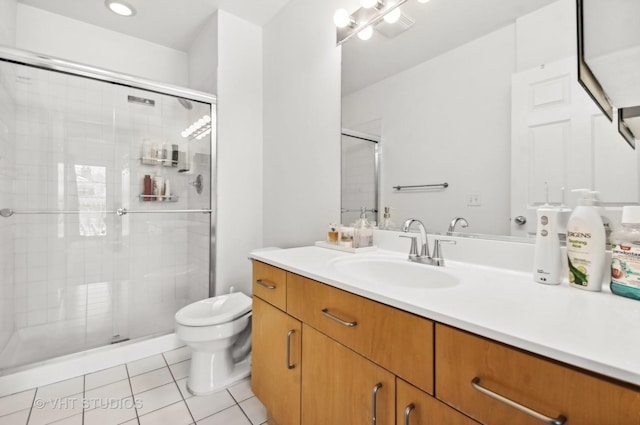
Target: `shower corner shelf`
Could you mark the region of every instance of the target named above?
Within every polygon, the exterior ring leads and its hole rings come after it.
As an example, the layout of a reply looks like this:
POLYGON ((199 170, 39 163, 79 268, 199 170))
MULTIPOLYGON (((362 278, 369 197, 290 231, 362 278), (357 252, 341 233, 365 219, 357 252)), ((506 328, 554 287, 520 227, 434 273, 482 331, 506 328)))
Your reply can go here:
POLYGON ((140 194, 138 198, 142 201, 163 202, 178 202, 179 198, 179 196, 175 195, 166 196, 162 195, 163 196, 151 195, 146 195, 140 194))
POLYGON ((150 157, 141 157, 140 160, 141 164, 146 165, 156 166, 177 167, 178 163, 178 161, 177 160, 169 159, 161 159, 150 157))

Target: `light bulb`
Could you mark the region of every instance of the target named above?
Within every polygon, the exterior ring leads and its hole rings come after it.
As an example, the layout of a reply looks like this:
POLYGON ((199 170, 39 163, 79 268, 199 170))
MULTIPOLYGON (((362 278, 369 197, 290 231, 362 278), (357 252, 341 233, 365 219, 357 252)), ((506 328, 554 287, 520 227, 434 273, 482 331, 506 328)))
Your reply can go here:
POLYGON ((378 0, 360 0, 361 7, 369 9, 367 8, 370 8, 376 6, 378 2, 378 0))
POLYGON ((401 15, 401 12, 399 7, 397 7, 385 15, 384 16, 384 20, 389 23, 394 23, 398 21, 401 15))
POLYGON ((127 17, 135 15, 136 11, 134 7, 124 1, 106 0, 105 5, 113 12, 119 15, 127 17))
POLYGON ((360 39, 365 41, 371 38, 371 37, 373 33, 373 28, 370 26, 368 26, 363 29, 357 34, 360 39))
POLYGON ((335 25, 339 28, 343 28, 347 26, 348 26, 351 21, 351 18, 347 10, 343 9, 338 9, 335 13, 333 18, 335 25))

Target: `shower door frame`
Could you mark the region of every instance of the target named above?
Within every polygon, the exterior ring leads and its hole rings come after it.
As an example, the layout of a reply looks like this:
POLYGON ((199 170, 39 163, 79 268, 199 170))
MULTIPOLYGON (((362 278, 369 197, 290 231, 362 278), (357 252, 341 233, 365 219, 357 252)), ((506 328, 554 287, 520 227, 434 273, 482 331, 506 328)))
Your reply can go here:
MULTIPOLYGON (((217 114, 217 99, 215 95, 199 91, 107 70, 47 55, 0 45, 0 60, 14 63, 77 76, 161 94, 210 104, 212 115, 215 108, 217 114)), ((215 213, 217 206, 217 122, 216 118, 216 127, 212 133, 210 175, 211 188, 209 213, 210 217, 210 231, 209 286, 208 291, 210 296, 215 296, 215 286, 216 220, 215 213)))

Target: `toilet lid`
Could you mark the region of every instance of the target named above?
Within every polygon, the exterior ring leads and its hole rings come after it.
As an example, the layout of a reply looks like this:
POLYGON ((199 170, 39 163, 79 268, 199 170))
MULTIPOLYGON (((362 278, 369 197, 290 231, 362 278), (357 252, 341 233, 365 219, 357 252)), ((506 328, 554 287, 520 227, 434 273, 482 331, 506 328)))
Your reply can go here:
POLYGON ((176 323, 186 326, 204 326, 221 324, 229 322, 251 311, 252 302, 251 298, 240 292, 229 294, 210 298, 193 303, 184 307, 177 312, 175 316, 176 323))

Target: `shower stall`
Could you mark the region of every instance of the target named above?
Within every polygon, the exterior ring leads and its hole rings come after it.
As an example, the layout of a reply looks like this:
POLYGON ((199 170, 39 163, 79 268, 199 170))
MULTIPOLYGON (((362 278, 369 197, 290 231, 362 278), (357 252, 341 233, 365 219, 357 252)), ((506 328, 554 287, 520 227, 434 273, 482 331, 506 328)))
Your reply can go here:
POLYGON ((0 375, 10 373, 24 366, 102 346, 173 332, 175 312, 184 305, 208 297, 213 290, 215 162, 216 105, 214 96, 2 47, 0 60, 0 375))

